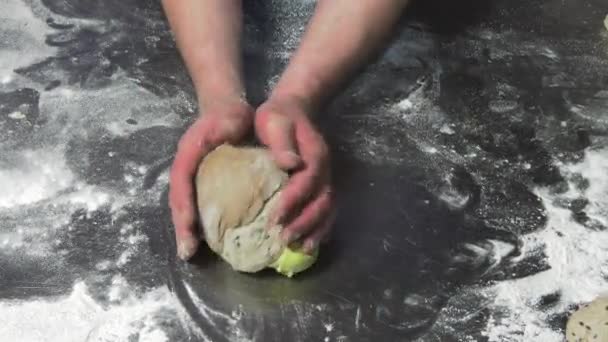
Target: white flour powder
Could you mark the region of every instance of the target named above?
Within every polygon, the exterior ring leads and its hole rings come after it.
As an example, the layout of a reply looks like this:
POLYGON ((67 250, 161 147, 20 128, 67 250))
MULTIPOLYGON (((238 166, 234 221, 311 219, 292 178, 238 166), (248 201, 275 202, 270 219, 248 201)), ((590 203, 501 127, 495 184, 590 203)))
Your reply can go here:
POLYGON ((36 300, 24 302, 0 302, 0 315, 2 319, 0 326, 0 334, 2 341, 19 342, 91 342, 95 341, 104 342, 138 341, 145 342, 168 342, 167 335, 157 326, 156 315, 164 310, 168 311, 177 305, 176 300, 165 286, 140 295, 130 292, 127 282, 117 280, 113 282, 112 292, 121 292, 122 301, 104 308, 93 299, 89 293, 85 284, 79 281, 75 284, 72 292, 69 296, 50 300, 36 300))
POLYGON ((570 211, 555 205, 556 200, 568 198, 573 199, 583 194, 591 203, 587 206, 588 217, 604 221, 608 213, 608 149, 594 151, 589 151, 582 163, 574 165, 562 165, 561 168, 566 174, 579 173, 589 180, 591 186, 583 193, 572 185, 566 194, 555 195, 542 188, 537 191, 547 209, 548 222, 547 228, 524 237, 524 255, 543 245, 551 269, 523 279, 500 282, 489 290, 496 295, 494 306, 502 310, 503 314, 496 314, 489 322, 486 334, 491 342, 531 341, 558 342, 563 341, 563 335, 548 327, 546 321, 553 314, 562 312, 572 305, 590 301, 607 290, 605 277, 608 272, 608 234, 604 231, 595 231, 585 227, 573 220, 570 211), (536 307, 538 299, 542 296, 555 293, 561 294, 559 302, 554 306, 543 311, 536 307))
POLYGON ((56 153, 46 150, 23 151, 20 158, 13 169, 4 169, 0 168, 0 189, 2 189, 2 196, 0 196, 0 208, 12 207, 18 205, 28 204, 52 197, 69 186, 73 180, 72 174, 64 163, 62 153, 56 153))

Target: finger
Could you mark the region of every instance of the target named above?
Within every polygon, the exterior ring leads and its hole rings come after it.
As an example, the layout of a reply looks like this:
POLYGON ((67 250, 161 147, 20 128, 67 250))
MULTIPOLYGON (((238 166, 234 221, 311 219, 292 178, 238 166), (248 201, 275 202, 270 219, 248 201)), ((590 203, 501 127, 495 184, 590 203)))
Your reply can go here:
POLYGON ((329 154, 329 150, 323 139, 314 126, 309 120, 300 120, 296 128, 296 139, 299 149, 300 154, 305 163, 315 160, 324 165, 328 165, 329 154))
POLYGON ((320 192, 318 196, 309 203, 300 213, 295 219, 286 226, 282 233, 282 238, 288 243, 294 242, 303 236, 309 233, 327 218, 331 212, 333 199, 328 187, 320 192))
POLYGON ((182 259, 187 260, 195 253, 199 243, 198 236, 194 225, 196 214, 194 202, 194 194, 193 179, 201 159, 209 150, 209 146, 200 138, 194 133, 200 130, 199 124, 196 122, 180 141, 174 162, 173 163, 170 175, 170 184, 169 199, 173 223, 175 227, 178 256, 182 259))
POLYGON ((279 200, 277 207, 272 215, 271 222, 273 224, 286 224, 287 222, 300 207, 304 206, 304 203, 309 200, 314 193, 318 182, 318 167, 312 165, 303 170, 297 172, 292 175, 282 191, 279 200))
POLYGON ((292 170, 302 165, 302 160, 297 151, 295 137, 295 129, 293 120, 283 115, 267 112, 259 115, 256 119, 256 125, 259 137, 263 144, 268 146, 275 161, 279 167, 285 170, 292 170))
MULTIPOLYGON (((300 141, 300 147, 306 153, 302 154, 305 168, 293 174, 283 190, 276 210, 273 214, 271 222, 275 224, 286 224, 289 217, 290 217, 309 200, 314 193, 318 191, 319 179, 325 178, 330 179, 329 170, 323 166, 326 162, 323 156, 323 147, 314 147, 319 145, 318 139, 308 141, 300 141)), ((326 184, 330 181, 323 183, 326 184)))
POLYGON ((310 234, 305 238, 303 242, 303 246, 304 252, 310 254, 319 246, 320 242, 324 242, 327 239, 335 221, 335 215, 333 214, 327 218, 310 234))
POLYGON ((176 211, 172 210, 172 218, 176 233, 177 254, 179 258, 185 261, 191 258, 196 252, 200 244, 200 240, 195 232, 194 223, 194 216, 187 217, 194 211, 176 211))

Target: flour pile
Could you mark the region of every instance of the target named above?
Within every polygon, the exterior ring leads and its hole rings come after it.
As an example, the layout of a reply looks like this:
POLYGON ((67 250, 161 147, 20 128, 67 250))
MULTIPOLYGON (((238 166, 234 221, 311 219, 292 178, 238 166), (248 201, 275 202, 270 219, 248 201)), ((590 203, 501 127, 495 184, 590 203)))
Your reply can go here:
POLYGON ((574 220, 570 210, 563 208, 563 203, 580 198, 588 198, 587 214, 590 222, 596 222, 607 227, 608 202, 608 149, 588 151, 582 163, 561 165, 562 171, 571 178, 581 175, 589 181, 590 187, 581 191, 572 181, 568 191, 562 194, 554 194, 543 188, 537 191, 547 209, 548 217, 547 228, 524 237, 523 257, 544 247, 551 269, 526 278, 500 282, 488 291, 496 296, 493 305, 498 308, 497 313, 493 314, 488 324, 486 335, 490 342, 501 342, 532 341, 555 342, 563 341, 563 335, 548 324, 554 315, 571 309, 576 305, 589 302, 606 291, 606 274, 608 274, 608 234, 603 230, 586 227, 574 220), (540 308, 539 298, 544 296, 556 296, 560 298, 548 308, 540 308))
POLYGON ((92 341, 117 342, 125 341, 166 342, 170 340, 159 324, 169 317, 178 315, 171 307, 178 306, 175 299, 166 287, 155 289, 141 295, 132 292, 124 281, 116 278, 115 285, 109 290, 116 294, 120 293, 121 301, 103 307, 92 297, 84 283, 80 282, 75 284, 72 292, 69 296, 52 300, 36 300, 24 302, 0 302, 0 313, 4 320, 0 327, 0 335, 4 341, 25 342, 75 342, 92 341))

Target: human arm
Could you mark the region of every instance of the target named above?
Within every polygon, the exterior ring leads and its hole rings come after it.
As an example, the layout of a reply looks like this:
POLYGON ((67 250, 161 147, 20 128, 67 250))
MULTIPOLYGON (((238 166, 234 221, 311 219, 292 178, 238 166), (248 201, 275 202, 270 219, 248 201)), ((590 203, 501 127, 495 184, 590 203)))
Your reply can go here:
POLYGON ((346 81, 360 67, 384 44, 396 24, 408 1, 404 0, 319 0, 316 10, 300 45, 267 102, 259 108, 256 114, 256 131, 262 142, 269 146, 280 167, 292 171, 289 183, 284 189, 277 209, 274 215, 275 220, 285 224, 284 238, 288 241, 301 240, 308 251, 314 249, 322 238, 328 234, 332 224, 334 208, 334 197, 331 183, 328 146, 311 121, 311 117, 346 81))
POLYGON ((299 98, 311 110, 317 109, 340 88, 352 73, 365 64, 373 54, 383 47, 394 28, 408 2, 407 0, 319 0, 314 14, 300 45, 283 74, 272 94, 272 98, 294 97, 299 98))
POLYGON ((240 0, 211 0, 201 1, 163 0, 163 6, 176 40, 179 49, 195 87, 201 114, 181 138, 171 170, 169 198, 173 223, 175 227, 178 257, 186 260, 193 256, 200 244, 200 236, 195 226, 197 212, 195 207, 193 179, 200 161, 211 149, 225 142, 236 143, 244 137, 252 127, 253 119, 253 110, 245 101, 240 45, 242 26, 242 5, 240 0))

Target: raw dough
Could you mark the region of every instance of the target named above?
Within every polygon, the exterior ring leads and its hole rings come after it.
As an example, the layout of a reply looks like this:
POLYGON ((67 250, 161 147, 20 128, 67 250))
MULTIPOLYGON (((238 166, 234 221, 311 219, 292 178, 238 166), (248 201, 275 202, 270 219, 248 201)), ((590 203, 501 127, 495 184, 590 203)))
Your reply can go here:
POLYGON ((282 226, 266 228, 270 214, 278 198, 281 188, 288 179, 288 175, 276 166, 267 150, 259 148, 222 145, 206 156, 199 167, 196 177, 196 191, 200 217, 202 222, 205 240, 211 249, 231 265, 235 270, 245 272, 257 272, 267 267, 277 260, 285 248, 279 236, 282 226))
POLYGON ((566 336, 568 342, 608 342, 608 295, 597 299, 572 314, 569 319, 566 328, 566 336))

